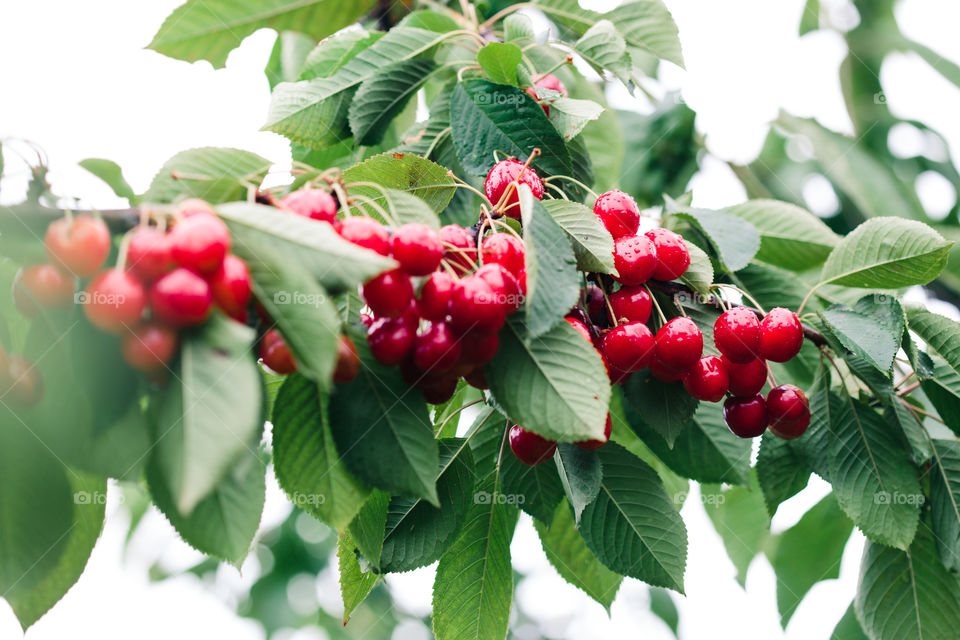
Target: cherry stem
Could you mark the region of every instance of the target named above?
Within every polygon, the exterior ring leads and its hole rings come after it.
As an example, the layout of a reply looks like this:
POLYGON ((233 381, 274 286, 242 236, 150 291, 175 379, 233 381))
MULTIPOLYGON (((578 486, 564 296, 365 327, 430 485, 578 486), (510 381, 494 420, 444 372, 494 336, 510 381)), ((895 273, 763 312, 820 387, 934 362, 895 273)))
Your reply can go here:
POLYGON ((348 218, 353 216, 349 203, 349 197, 342 184, 336 182, 330 185, 336 194, 339 201, 344 212, 344 216, 348 218))
POLYGON ((921 424, 922 427, 922 422, 916 414, 920 414, 942 424, 946 424, 943 419, 936 415, 928 412, 913 405, 902 398, 896 398, 906 408, 911 411, 921 424))
MULTIPOLYGON (((450 420, 457 416, 464 410, 479 403, 483 402, 483 398, 481 398, 465 404, 456 410, 447 417, 438 429, 438 432, 442 432, 443 428, 450 422, 450 420)), ((469 442, 469 438, 474 434, 470 434, 467 439, 469 442)))
POLYGON ((565 193, 564 191, 557 186, 545 181, 544 180, 544 185, 549 188, 559 193, 562 197, 562 199, 569 201, 569 197, 565 193))
POLYGON ((619 326, 619 318, 617 318, 613 308, 605 286, 600 281, 599 286, 605 301, 605 303, 611 322, 614 327, 619 326))
POLYGON ((125 270, 129 245, 132 237, 133 231, 130 231, 123 236, 118 252, 118 257, 116 265, 116 268, 122 271, 125 270))
POLYGON ((661 326, 666 324, 667 320, 662 310, 656 297, 648 284, 643 285, 647 291, 649 296, 661 322, 661 326))
POLYGON ((922 384, 918 381, 913 383, 901 390, 897 392, 898 396, 902 397, 908 394, 919 387, 922 384))
POLYGON ((454 185, 459 188, 463 188, 467 189, 480 197, 485 204, 489 205, 490 208, 494 208, 494 204, 487 198, 487 196, 476 188, 457 176, 452 171, 448 171, 447 175, 453 179, 458 184, 454 185))
POLYGON ((351 195, 352 201, 363 203, 372 208, 384 218, 384 220, 396 227, 399 223, 393 214, 386 210, 373 199, 369 197, 357 194, 351 195))
POLYGON ((715 287, 718 288, 726 288, 735 291, 748 300, 765 316, 766 312, 753 296, 742 289, 734 285, 726 283, 719 283, 711 286, 711 289, 715 287))
POLYGON ((538 78, 535 79, 535 82, 541 80, 547 75, 551 74, 560 68, 565 65, 572 64, 573 60, 572 55, 568 54, 567 55, 564 60, 558 63, 552 67, 548 70, 540 74, 538 78))
POLYGON ((555 175, 543 180, 545 184, 555 180, 565 180, 579 186, 585 190, 596 199, 599 196, 590 187, 578 180, 569 176, 563 175, 555 175))
POLYGON ((515 179, 508 184, 501 197, 494 208, 495 211, 499 213, 511 194, 519 189, 519 180, 523 173, 528 169, 534 158, 535 158, 542 154, 540 148, 534 148, 515 179))

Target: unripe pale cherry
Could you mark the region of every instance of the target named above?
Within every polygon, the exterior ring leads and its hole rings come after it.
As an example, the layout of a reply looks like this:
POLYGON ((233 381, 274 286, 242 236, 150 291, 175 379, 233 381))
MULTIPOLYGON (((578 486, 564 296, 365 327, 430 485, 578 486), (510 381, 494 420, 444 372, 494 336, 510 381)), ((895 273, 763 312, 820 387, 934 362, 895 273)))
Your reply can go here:
POLYGON ((78 215, 71 218, 61 218, 51 223, 47 228, 45 236, 45 248, 51 263, 66 273, 81 277, 91 276, 101 268, 110 252, 111 240, 109 229, 103 221, 90 215, 78 215))
POLYGON ((3 394, 6 401, 15 408, 27 408, 35 405, 43 398, 44 387, 42 375, 35 365, 22 356, 10 356, 5 371, 5 379, 0 384, 0 390, 3 394))
MULTIPOLYGON (((535 87, 547 89, 559 92, 564 96, 568 95, 566 87, 557 77, 552 74, 544 74, 534 82, 534 87, 526 87, 525 92, 540 103, 535 87)), ((541 103, 541 107, 546 115, 549 116, 550 110, 549 104, 541 103)))
POLYGON ((13 297, 14 303, 18 310, 28 317, 34 317, 40 309, 68 309, 74 302, 74 278, 49 263, 44 263, 22 268, 17 272, 13 285, 13 297))

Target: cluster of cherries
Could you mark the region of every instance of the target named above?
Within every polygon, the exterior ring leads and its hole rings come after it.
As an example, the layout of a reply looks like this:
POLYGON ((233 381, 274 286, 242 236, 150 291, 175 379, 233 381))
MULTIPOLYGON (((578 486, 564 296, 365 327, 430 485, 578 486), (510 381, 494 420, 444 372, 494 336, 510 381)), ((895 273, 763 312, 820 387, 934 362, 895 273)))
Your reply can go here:
MULTIPOLYGON (((658 227, 638 236, 640 211, 628 194, 615 190, 599 195, 593 211, 614 238, 614 260, 618 275, 611 279, 619 284, 615 291, 610 278, 598 277, 582 291, 582 302, 565 319, 599 351, 612 384, 623 384, 633 373, 646 369, 654 377, 666 383, 682 383, 688 394, 702 401, 718 402, 724 399, 724 419, 731 431, 741 438, 759 437, 767 428, 784 439, 802 436, 811 421, 808 401, 803 391, 791 384, 776 386, 764 397, 761 392, 769 377, 767 361, 787 362, 799 353, 803 340, 803 328, 796 314, 784 308, 776 308, 761 317, 746 306, 729 306, 714 323, 714 342, 721 356, 703 355, 703 334, 694 321, 684 315, 662 323, 655 335, 648 326, 655 303, 647 286, 648 281, 672 281, 683 275, 690 265, 690 254, 681 235, 658 227)), ((552 457, 557 443, 515 425, 508 435, 513 452, 526 464, 537 464, 552 457)), ((602 445, 609 437, 611 425, 608 414, 604 440, 577 443, 587 449, 602 445)))

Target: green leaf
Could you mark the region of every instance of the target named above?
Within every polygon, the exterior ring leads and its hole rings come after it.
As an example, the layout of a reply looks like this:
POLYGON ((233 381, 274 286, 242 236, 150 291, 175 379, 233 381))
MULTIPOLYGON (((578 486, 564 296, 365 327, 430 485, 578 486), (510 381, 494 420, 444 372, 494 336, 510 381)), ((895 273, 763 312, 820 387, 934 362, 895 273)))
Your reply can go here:
POLYGON ((436 482, 440 505, 436 507, 419 498, 395 496, 390 501, 379 567, 382 572, 395 572, 408 571, 430 564, 441 557, 453 542, 465 519, 468 509, 475 501, 473 460, 467 440, 452 438, 439 441, 439 454, 440 464, 436 482))
POLYGON ((841 238, 817 217, 806 210, 793 204, 774 200, 757 199, 726 208, 725 211, 751 223, 760 233, 761 243, 755 259, 793 271, 804 271, 822 264, 841 238))
MULTIPOLYGON (((389 203, 380 191, 362 185, 350 186, 352 182, 373 182, 385 188, 406 192, 426 202, 433 211, 439 213, 449 204, 456 190, 455 180, 447 175, 447 169, 429 160, 410 153, 384 153, 372 157, 359 164, 349 168, 344 173, 344 181, 349 186, 351 194, 366 196, 372 199, 383 208, 389 208, 389 203)), ((403 219, 402 222, 424 220, 403 219)))
POLYGON ((567 235, 539 200, 535 199, 527 185, 521 185, 519 199, 523 222, 523 233, 526 249, 527 292, 524 302, 527 341, 541 336, 557 324, 576 302, 580 292, 580 281, 576 269, 576 260, 567 235))
POLYGON ((369 490, 349 472, 340 458, 334 443, 327 413, 328 397, 320 393, 316 385, 298 373, 287 377, 278 395, 271 421, 273 425, 273 454, 274 470, 280 485, 294 504, 342 533, 368 498, 369 490))
POLYGON ((341 323, 335 306, 327 293, 317 282, 307 269, 290 261, 290 257, 262 245, 255 251, 237 252, 246 260, 253 284, 254 295, 276 324, 293 354, 299 372, 314 381, 325 391, 330 389, 336 364, 341 323))
POLYGON ((201 198, 212 204, 244 200, 251 188, 259 186, 271 165, 270 161, 249 151, 227 148, 206 147, 183 151, 173 156, 161 167, 142 199, 149 202, 172 202, 181 198, 192 197, 201 198))
POLYGON ((938 276, 946 265, 947 256, 952 245, 933 229, 919 222, 897 218, 883 217, 868 220, 842 239, 827 259, 820 277, 822 282, 862 288, 895 288, 928 283, 938 276))
POLYGON ((184 335, 179 363, 168 386, 160 395, 156 409, 151 465, 154 469, 152 487, 155 494, 162 491, 179 513, 188 515, 212 492, 231 471, 238 457, 252 455, 250 443, 258 441, 263 425, 261 410, 263 400, 262 381, 251 351, 255 337, 254 330, 215 313, 198 332, 184 335))
POLYGON ((258 528, 265 500, 265 467, 257 452, 248 450, 240 453, 233 459, 227 473, 214 488, 187 513, 178 508, 175 495, 170 493, 166 474, 155 457, 148 463, 146 477, 153 500, 185 542, 201 552, 229 562, 239 568, 248 552, 258 528))
POLYGON ((665 383, 649 374, 641 373, 633 376, 623 385, 623 396, 625 400, 625 408, 631 408, 628 417, 632 427, 636 420, 645 428, 659 434, 669 447, 673 447, 677 437, 690 423, 699 403, 685 391, 682 385, 665 383))
MULTIPOLYGON (((869 640, 864 632, 857 619, 855 609, 852 602, 830 636, 830 640, 869 640)), ((818 0, 809 0, 813 2, 818 2, 818 0)))
POLYGON ((569 141, 579 135, 589 122, 597 120, 604 111, 604 107, 591 100, 573 99, 567 98, 556 92, 544 89, 537 89, 538 96, 543 92, 542 102, 550 106, 549 119, 564 140, 569 141))
POLYGON ((594 501, 599 493, 602 476, 602 469, 599 457, 596 451, 586 450, 574 444, 566 443, 560 443, 554 461, 568 501, 578 524, 584 508, 590 503, 594 501))
POLYGON ((899 425, 905 439, 909 444, 909 449, 911 453, 911 459, 915 464, 924 465, 932 456, 932 446, 922 422, 922 416, 913 412, 908 407, 913 405, 912 398, 904 398, 904 402, 893 402, 884 411, 884 417, 888 422, 899 425))
POLYGON ((532 21, 528 16, 519 13, 515 13, 506 17, 503 22, 504 40, 508 42, 522 42, 526 44, 535 40, 535 32, 532 21))
POLYGON ((647 426, 650 416, 642 411, 633 409, 634 403, 629 400, 626 415, 631 427, 650 449, 671 469, 682 476, 703 482, 722 482, 745 485, 749 482, 751 442, 733 435, 725 425, 720 408, 710 403, 701 404, 686 428, 681 431, 671 448, 663 437, 651 427, 647 426))
POLYGON ((853 201, 864 217, 883 216, 922 219, 925 214, 919 201, 911 189, 907 189, 888 164, 884 163, 861 145, 847 137, 828 130, 814 120, 800 118, 781 112, 774 125, 790 134, 803 136, 810 142, 817 163, 828 178, 853 201))
POLYGON ((810 476, 810 469, 806 466, 804 457, 794 449, 791 443, 768 432, 762 436, 756 466, 758 478, 768 512, 771 517, 775 514, 779 505, 800 492, 806 487, 810 476))
POLYGON ((230 51, 237 47, 244 38, 261 28, 272 28, 278 31, 290 30, 303 32, 316 40, 320 40, 353 23, 376 5, 375 0, 250 0, 240 3, 227 0, 189 0, 169 14, 148 47, 165 55, 186 61, 208 60, 217 68, 223 67, 230 51))
POLYGON ((360 511, 349 526, 348 531, 359 553, 363 558, 365 571, 369 566, 379 572, 379 562, 382 552, 389 506, 391 498, 390 494, 378 489, 374 489, 360 511))
POLYGON ((562 139, 537 103, 519 88, 479 79, 471 79, 457 85, 451 100, 451 123, 453 140, 465 170, 474 175, 486 175, 495 163, 494 152, 498 151, 525 160, 535 147, 541 149, 541 155, 534 160, 533 166, 549 175, 569 175, 572 170, 570 155, 562 139))
POLYGON ((604 566, 589 549, 577 530, 569 505, 562 503, 557 506, 549 524, 538 521, 533 521, 548 560, 564 580, 581 590, 602 606, 609 612, 624 577, 604 566))
POLYGON ((94 158, 89 158, 78 162, 80 166, 99 178, 109 186, 118 197, 124 198, 133 204, 136 200, 136 195, 124 177, 120 166, 114 162, 106 159, 94 158))
POLYGON ((543 522, 550 522, 557 506, 564 498, 564 488, 555 466, 548 461, 541 464, 531 466, 520 461, 515 455, 505 454, 501 463, 501 491, 508 503, 517 505, 526 513, 543 522))
POLYGON ((712 262, 707 254, 697 246, 685 240, 684 241, 690 256, 690 264, 688 268, 680 278, 680 281, 692 288, 696 292, 705 296, 710 294, 710 287, 713 283, 714 277, 714 272, 712 262))
POLYGON ((599 495, 583 512, 579 530, 587 545, 605 565, 617 573, 636 578, 655 586, 662 586, 682 592, 687 542, 687 536, 683 521, 655 471, 616 443, 608 443, 598 451, 603 465, 603 478, 599 495))
POLYGON ((893 640, 903 638, 926 640, 953 638, 960 627, 960 585, 956 576, 948 572, 940 562, 932 539, 925 529, 921 529, 912 545, 905 551, 867 542, 861 563, 858 592, 855 599, 856 613, 867 635, 878 640, 893 640))
POLYGON ((960 570, 960 443, 936 438, 933 442, 934 463, 930 472, 930 494, 932 529, 940 557, 945 567, 954 572, 960 570))
POLYGON ((383 580, 384 576, 373 571, 364 572, 361 568, 355 552, 355 545, 348 532, 343 532, 338 539, 337 552, 341 597, 344 605, 343 624, 346 625, 352 614, 378 584, 383 580))
POLYGON ((604 69, 608 69, 618 76, 624 82, 628 81, 632 69, 632 65, 624 38, 618 33, 614 24, 608 20, 601 20, 589 28, 577 42, 573 45, 573 49, 601 75, 604 69))
POLYGON ((602 438, 610 395, 609 383, 599 353, 569 323, 561 322, 544 335, 528 341, 524 328, 512 320, 500 333, 500 349, 485 370, 492 396, 513 421, 547 438, 567 442, 602 438))
POLYGON ((298 76, 292 80, 307 80, 330 77, 362 51, 368 48, 376 42, 383 36, 385 32, 370 32, 363 29, 353 29, 340 32, 322 41, 311 50, 303 63, 303 67, 298 76))
POLYGON ((742 219, 725 212, 679 206, 668 199, 669 215, 690 224, 695 230, 703 234, 718 258, 721 268, 727 271, 734 272, 746 267, 756 254, 760 246, 760 235, 754 226, 742 219))
POLYGON ((934 69, 939 73, 947 80, 960 88, 960 65, 945 57, 928 47, 922 43, 906 39, 905 45, 907 49, 917 54, 934 69))
POLYGON ((960 434, 960 374, 943 361, 937 358, 933 377, 921 380, 921 386, 930 403, 934 406, 946 425, 956 434, 960 434))
POLYGON ((410 13, 403 17, 398 26, 409 27, 414 27, 444 33, 456 30, 460 28, 460 24, 449 15, 438 11, 424 10, 418 10, 410 13))
POLYGON ((943 357, 946 362, 956 373, 960 374, 960 323, 940 315, 924 310, 916 310, 909 313, 909 328, 938 353, 943 357))
POLYGON ((621 5, 605 15, 618 27, 628 44, 645 50, 657 57, 683 67, 684 61, 677 27, 669 11, 661 0, 638 0, 621 5))
POLYGON ((281 31, 278 35, 264 71, 270 85, 271 91, 278 83, 296 81, 302 71, 307 58, 310 53, 314 48, 315 42, 312 38, 296 31, 281 31))
POLYGON ((923 495, 915 471, 907 458, 904 445, 898 440, 878 413, 853 398, 843 404, 839 415, 831 416, 830 429, 832 438, 828 445, 829 476, 839 505, 870 540, 902 549, 908 548, 915 534, 923 495))
MULTIPOLYGON (((801 19, 799 30, 799 35, 804 35, 815 30, 819 29, 820 17, 820 0, 806 0, 801 19)), ((852 608, 848 611, 852 612, 852 608)))
POLYGON ((519 46, 509 43, 491 42, 481 48, 477 55, 477 62, 490 79, 495 83, 516 86, 518 82, 517 77, 517 68, 522 62, 523 55, 519 46))
POLYGON ((440 226, 440 219, 430 206, 423 200, 405 191, 394 189, 383 189, 382 197, 377 199, 377 203, 382 207, 396 223, 385 217, 376 208, 365 202, 357 202, 352 206, 359 210, 362 214, 376 219, 389 226, 398 226, 410 223, 424 224, 438 230, 440 226))
POLYGON ((721 489, 715 485, 701 485, 701 495, 706 513, 723 541, 727 554, 737 571, 737 580, 741 586, 745 586, 747 572, 752 561, 769 537, 770 519, 764 504, 763 495, 754 481, 750 488, 732 487, 721 489))
POLYGON ((613 258, 613 240, 610 234, 602 224, 592 210, 582 204, 561 199, 552 199, 541 202, 544 207, 567 235, 576 256, 577 267, 580 271, 616 274, 613 258))
POLYGON ((283 256, 288 263, 293 263, 309 271, 328 291, 335 292, 353 288, 372 277, 396 266, 395 262, 376 253, 359 247, 340 238, 331 225, 262 205, 236 203, 218 207, 218 212, 228 225, 233 237, 233 251, 247 262, 256 262, 258 253, 266 251, 275 256, 283 256))
POLYGON ((678 637, 679 619, 679 613, 675 603, 667 590, 659 588, 649 588, 650 604, 650 612, 662 620, 673 633, 674 637, 678 637))
POLYGON ((398 115, 436 67, 434 60, 418 58, 396 62, 385 67, 379 72, 363 82, 354 96, 349 109, 349 123, 357 144, 372 145, 381 142, 392 120, 398 115))
POLYGON ((403 381, 397 369, 382 366, 371 355, 365 341, 357 339, 356 343, 361 363, 359 374, 352 382, 340 386, 330 400, 329 413, 334 440, 344 462, 352 473, 372 486, 395 493, 426 498, 432 504, 439 505, 436 483, 436 470, 439 466, 438 451, 426 405, 420 396, 403 381))
POLYGON ((866 361, 880 371, 889 374, 892 368, 894 359, 900 347, 900 334, 895 335, 886 327, 873 318, 841 305, 836 305, 820 314, 821 318, 844 347, 866 361))
MULTIPOLYGON (((63 540, 57 540, 54 547, 44 550, 56 559, 52 564, 44 557, 35 558, 37 564, 27 570, 22 579, 11 585, 4 587, 4 596, 24 629, 29 628, 57 603, 79 579, 103 527, 107 485, 104 479, 85 475, 71 474, 70 489, 73 495, 72 520, 68 529, 62 531, 56 528, 44 534, 63 535, 63 540)), ((29 522, 42 526, 59 520, 62 514, 49 514, 38 518, 34 513, 30 519, 19 522, 21 526, 29 522)), ((26 548, 5 546, 3 554, 5 564, 26 548)), ((8 524, 3 522, 7 518, 1 518, 0 525, 9 534, 8 524)), ((6 473, 2 473, 4 484, 12 478, 6 473)), ((57 505, 43 504, 44 510, 57 505)), ((5 501, 5 508, 15 503, 5 501)))
POLYGON ((777 603, 781 618, 781 625, 785 627, 808 591, 819 581, 839 578, 840 564, 844 548, 854 525, 839 508, 833 495, 829 494, 805 514, 794 526, 774 538, 773 546, 768 553, 771 564, 777 576, 777 603))
POLYGON ((355 55, 329 78, 321 78, 278 85, 273 93, 267 121, 263 128, 280 134, 295 142, 318 149, 333 145, 349 135, 346 130, 347 112, 355 88, 381 71, 385 60, 395 63, 412 59, 428 51, 447 38, 447 35, 428 30, 408 27, 397 27, 355 55))

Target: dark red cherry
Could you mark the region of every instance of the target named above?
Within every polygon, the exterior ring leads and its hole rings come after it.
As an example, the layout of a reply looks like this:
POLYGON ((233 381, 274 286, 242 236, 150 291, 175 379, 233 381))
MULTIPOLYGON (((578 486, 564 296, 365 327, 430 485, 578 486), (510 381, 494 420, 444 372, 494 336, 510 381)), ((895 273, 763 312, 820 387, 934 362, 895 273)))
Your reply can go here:
POLYGON ((545 438, 533 432, 524 429, 518 425, 514 425, 510 430, 508 436, 511 449, 518 459, 525 464, 532 466, 543 463, 553 457, 557 446, 556 442, 545 438))
POLYGON ((771 310, 761 321, 761 335, 760 352, 762 357, 768 360, 781 363, 789 361, 799 353, 803 343, 803 328, 796 314, 786 308, 778 307, 771 310))
POLYGON ((520 272, 525 269, 525 244, 517 237, 508 233, 494 233, 485 238, 481 246, 481 252, 484 264, 499 264, 514 276, 518 277, 520 272))
POLYGON ((656 358, 652 358, 648 366, 649 370, 652 375, 659 380, 666 383, 673 383, 681 381, 684 376, 684 373, 675 371, 664 366, 656 358))
MULTIPOLYGON (((549 89, 560 93, 565 96, 567 95, 567 90, 563 83, 555 76, 551 74, 545 74, 535 81, 534 86, 526 88, 525 92, 539 102, 539 98, 536 91, 535 87, 549 89)), ((549 104, 541 103, 541 107, 546 115, 549 116, 550 110, 549 104)))
POLYGON ((744 364, 733 363, 724 356, 723 360, 728 372, 729 382, 729 391, 732 395, 740 397, 752 397, 761 391, 767 380, 767 367, 766 362, 760 359, 756 359, 744 364))
POLYGON ((725 422, 732 433, 742 438, 753 438, 762 435, 766 429, 768 421, 766 402, 762 395, 758 394, 750 398, 730 397, 725 401, 723 410, 725 422))
POLYGON ((333 196, 324 189, 314 188, 303 188, 286 195, 280 202, 281 207, 288 209, 299 215, 315 220, 319 220, 333 223, 337 212, 337 203, 333 196))
POLYGON ((247 307, 252 297, 252 280, 246 262, 234 255, 228 254, 224 259, 220 269, 208 279, 215 303, 229 316, 235 319, 242 320, 246 319, 247 307))
POLYGON ((531 190, 534 197, 541 200, 544 193, 544 186, 536 172, 530 167, 524 167, 524 163, 511 158, 496 163, 487 176, 484 186, 485 195, 494 206, 502 204, 501 212, 506 216, 520 220, 521 214, 519 202, 518 184, 510 187, 515 181, 521 184, 526 184, 531 190), (504 194, 509 190, 509 194, 503 203, 500 202, 504 194))
POLYGON ((340 335, 338 342, 338 352, 337 359, 333 376, 333 382, 337 384, 343 384, 348 383, 355 379, 358 374, 360 365, 358 353, 355 345, 352 339, 344 335, 340 335))
POLYGON ((489 385, 486 378, 483 366, 477 366, 470 372, 464 375, 463 378, 470 386, 480 390, 485 390, 489 388, 489 385))
POLYGON ((574 444, 585 450, 594 450, 599 448, 608 442, 612 432, 612 421, 609 412, 607 415, 603 439, 579 441, 574 444))
POLYGON ((354 244, 376 252, 387 257, 391 254, 391 247, 389 234, 386 228, 379 222, 371 218, 362 216, 353 216, 343 219, 337 226, 337 231, 342 238, 354 244))
POLYGON ((486 280, 474 276, 466 276, 459 281, 450 298, 448 310, 451 326, 461 334, 471 330, 485 333, 496 332, 503 326, 506 318, 506 310, 502 300, 486 280))
POLYGON ((807 430, 810 420, 809 402, 804 392, 799 388, 791 384, 785 384, 774 388, 769 392, 766 400, 771 430, 780 437, 786 439, 792 439, 800 436, 807 430))
POLYGON ((491 360, 496 354, 499 347, 499 337, 497 333, 486 333, 470 332, 462 337, 461 342, 461 351, 460 362, 475 366, 480 366, 485 364, 491 360))
POLYGON ((682 372, 690 370, 700 358, 703 350, 703 342, 702 333, 693 320, 686 317, 679 317, 671 320, 661 327, 656 334, 656 359, 667 368, 682 372))
POLYGON ((426 371, 445 371, 451 369, 457 362, 461 356, 461 346, 458 337, 445 322, 433 322, 427 330, 417 335, 414 341, 413 362, 420 369, 426 371))
POLYGON ((733 307, 719 316, 714 325, 714 342, 717 348, 729 361, 740 364, 745 364, 760 357, 760 347, 761 333, 760 322, 755 313, 744 307, 733 307))
POLYGON ((420 290, 417 305, 420 317, 434 321, 441 321, 446 318, 449 301, 451 295, 456 286, 456 281, 453 276, 443 271, 439 271, 430 275, 425 281, 420 290))
POLYGON ((678 234, 667 229, 657 228, 646 232, 645 236, 652 241, 656 248, 657 262, 653 277, 658 280, 674 280, 684 274, 690 265, 690 258, 689 251, 682 237, 678 234))
POLYGON ((589 342, 593 345, 593 340, 591 335, 588 329, 584 323, 577 319, 568 317, 564 320, 569 324, 575 329, 589 342))
POLYGON ((707 356, 700 359, 689 372, 684 375, 683 380, 684 387, 690 395, 699 400, 711 402, 719 402, 726 394, 729 384, 728 373, 720 357, 716 356, 707 356))
POLYGON ((289 347, 280 333, 276 329, 271 329, 264 336, 261 342, 260 358, 265 366, 277 373, 283 375, 291 374, 297 370, 297 365, 293 355, 289 347))
POLYGON ((594 206, 594 212, 606 228, 614 238, 635 235, 639 227, 640 217, 640 211, 632 197, 620 190, 612 190, 599 196, 594 206))
POLYGON ((395 318, 383 317, 374 321, 370 327, 367 338, 370 350, 375 359, 387 366, 394 366, 400 364, 412 350, 415 338, 415 327, 402 318, 395 318))
POLYGON ((365 283, 362 288, 362 297, 376 316, 397 317, 410 307, 413 296, 413 287, 409 276, 398 268, 380 274, 365 283))
POLYGON ((649 320, 652 309, 652 298, 644 286, 624 286, 609 296, 610 303, 617 320, 636 321, 645 323, 649 320))
POLYGON ((631 235, 617 238, 614 243, 614 262, 619 275, 614 278, 625 285, 640 285, 648 281, 652 276, 657 264, 656 250, 652 242, 644 236, 631 235))
POLYGON ((588 284, 583 295, 586 308, 590 320, 599 325, 604 324, 605 320, 606 302, 602 290, 596 284, 588 284))
POLYGON ((449 373, 436 378, 425 379, 417 386, 427 403, 435 405, 444 403, 450 400, 456 391, 458 383, 458 377, 449 373))
POLYGON ((517 282, 513 275, 500 264, 485 264, 475 272, 474 277, 480 278, 489 284, 493 290, 499 304, 503 306, 505 314, 509 315, 519 309, 523 303, 523 295, 517 282))
POLYGON ((602 342, 602 350, 607 359, 609 366, 621 372, 631 372, 638 371, 648 365, 654 353, 655 348, 653 335, 645 324, 638 322, 628 322, 609 330, 604 336, 602 342))
POLYGON ((478 260, 477 247, 473 236, 469 231, 456 225, 446 225, 440 228, 439 236, 444 246, 444 259, 461 275, 471 272, 476 267, 478 260))
POLYGON ((391 239, 392 253, 395 260, 400 263, 400 268, 409 275, 418 276, 424 276, 436 270, 440 265, 444 252, 444 246, 438 233, 425 224, 413 223, 403 225, 396 229, 391 239))

